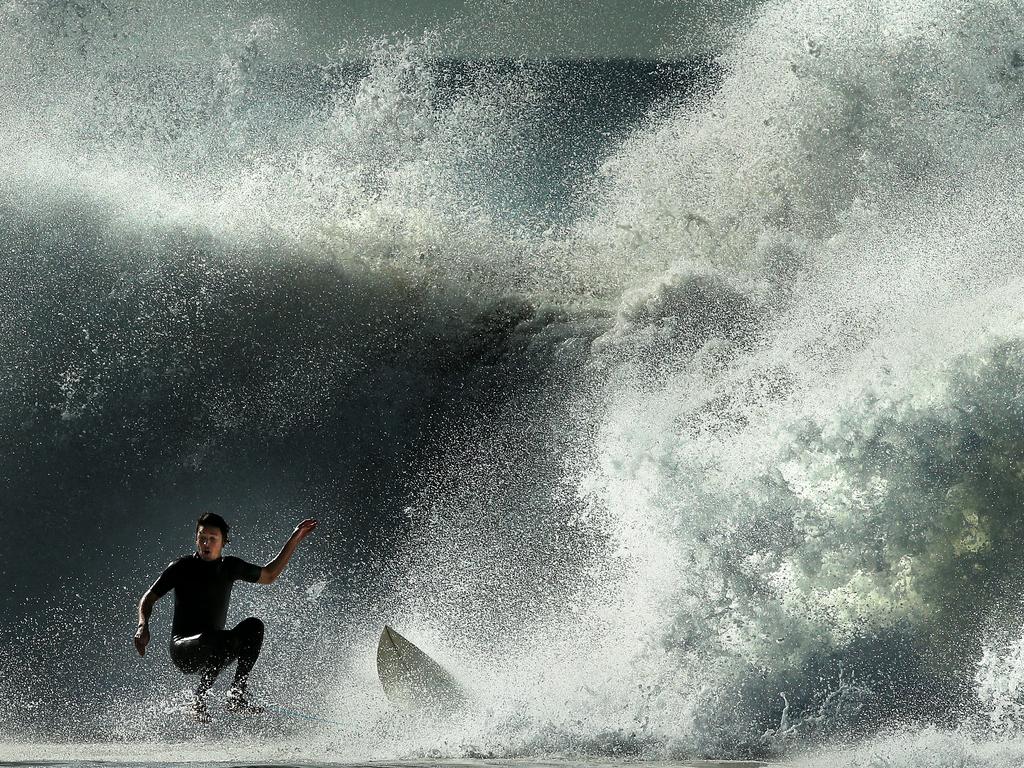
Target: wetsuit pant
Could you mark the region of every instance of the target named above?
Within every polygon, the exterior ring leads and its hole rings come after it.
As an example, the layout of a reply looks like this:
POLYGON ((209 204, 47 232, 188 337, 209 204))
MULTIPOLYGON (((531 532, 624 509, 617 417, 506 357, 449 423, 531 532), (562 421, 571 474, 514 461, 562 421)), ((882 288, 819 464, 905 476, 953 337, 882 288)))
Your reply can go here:
POLYGON ((208 691, 223 668, 237 659, 237 666, 232 687, 244 692, 249 674, 258 658, 262 647, 264 632, 264 624, 259 618, 249 617, 230 630, 211 630, 197 635, 173 638, 169 652, 173 663, 185 674, 201 673, 200 681, 196 691, 197 696, 201 696, 208 691))

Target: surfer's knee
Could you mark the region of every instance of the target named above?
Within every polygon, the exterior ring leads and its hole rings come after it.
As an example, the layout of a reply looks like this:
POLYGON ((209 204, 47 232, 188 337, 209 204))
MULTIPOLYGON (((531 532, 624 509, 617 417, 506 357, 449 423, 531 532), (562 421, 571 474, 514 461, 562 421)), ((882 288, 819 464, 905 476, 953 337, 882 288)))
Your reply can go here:
POLYGON ((248 637, 262 639, 265 631, 265 626, 262 620, 255 617, 249 617, 241 622, 235 627, 236 631, 248 637))
POLYGON ((250 631, 255 632, 263 633, 265 627, 264 623, 261 619, 254 617, 250 617, 240 622, 239 627, 244 627, 250 631))

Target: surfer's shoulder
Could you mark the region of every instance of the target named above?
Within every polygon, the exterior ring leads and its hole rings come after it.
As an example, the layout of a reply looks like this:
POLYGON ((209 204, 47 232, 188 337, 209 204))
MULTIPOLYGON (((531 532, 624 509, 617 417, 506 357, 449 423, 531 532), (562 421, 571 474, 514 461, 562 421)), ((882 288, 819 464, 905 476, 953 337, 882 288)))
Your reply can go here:
POLYGON ((167 571, 176 570, 187 566, 194 558, 190 555, 184 555, 169 562, 165 569, 167 571))
POLYGON ((187 557, 180 557, 170 562, 164 569, 151 588, 151 590, 158 598, 175 588, 180 584, 185 575, 184 571, 187 567, 187 557))
POLYGON ((237 572, 242 572, 251 567, 250 563, 244 559, 233 555, 228 555, 221 557, 225 568, 234 573, 237 572))

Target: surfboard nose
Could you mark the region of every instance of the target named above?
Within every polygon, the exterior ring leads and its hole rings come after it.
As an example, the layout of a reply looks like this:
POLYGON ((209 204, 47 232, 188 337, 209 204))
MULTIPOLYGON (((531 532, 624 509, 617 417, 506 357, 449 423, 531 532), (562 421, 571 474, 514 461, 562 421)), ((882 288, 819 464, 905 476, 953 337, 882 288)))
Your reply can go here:
POLYGON ((447 713, 456 711, 466 705, 467 699, 465 692, 454 676, 412 642, 388 625, 383 626, 377 650, 377 671, 383 689, 389 700, 405 709, 418 710, 431 709, 447 713))

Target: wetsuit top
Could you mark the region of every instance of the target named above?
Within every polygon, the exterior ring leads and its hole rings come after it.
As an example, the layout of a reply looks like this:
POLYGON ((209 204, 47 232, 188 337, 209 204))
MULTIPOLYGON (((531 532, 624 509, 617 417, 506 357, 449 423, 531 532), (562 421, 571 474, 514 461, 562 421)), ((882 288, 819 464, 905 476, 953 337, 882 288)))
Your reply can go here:
POLYGON ((222 557, 214 561, 206 561, 195 554, 172 561, 149 590, 160 598, 173 588, 175 597, 172 627, 172 638, 178 638, 192 636, 206 631, 224 629, 233 583, 237 580, 257 582, 262 571, 261 567, 232 556, 222 557))

